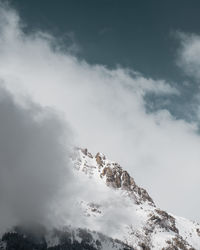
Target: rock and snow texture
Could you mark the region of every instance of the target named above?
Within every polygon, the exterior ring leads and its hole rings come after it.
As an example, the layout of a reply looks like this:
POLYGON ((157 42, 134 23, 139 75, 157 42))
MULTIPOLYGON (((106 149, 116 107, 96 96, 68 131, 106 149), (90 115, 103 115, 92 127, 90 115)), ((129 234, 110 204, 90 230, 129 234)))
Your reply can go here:
POLYGON ((105 197, 92 197, 80 201, 79 204, 85 217, 87 217, 87 226, 90 230, 94 230, 103 233, 112 238, 117 239, 125 243, 134 249, 160 249, 164 250, 181 249, 185 250, 200 249, 200 226, 199 224, 177 216, 172 215, 164 211, 157 207, 147 191, 137 185, 134 180, 127 171, 122 168, 118 163, 108 160, 103 154, 98 153, 94 156, 86 149, 77 148, 72 158, 73 165, 77 176, 84 175, 88 176, 88 183, 93 181, 94 189, 103 189, 105 193, 105 197))
POLYGON ((149 195, 146 190, 138 186, 130 174, 117 163, 109 160, 103 154, 99 153, 93 156, 87 149, 77 148, 71 156, 72 163, 75 180, 80 183, 82 190, 81 195, 73 196, 75 201, 73 209, 77 209, 78 213, 75 214, 80 224, 67 221, 64 228, 48 230, 36 227, 35 231, 30 233, 20 227, 4 234, 0 241, 0 249, 3 250, 68 250, 166 250, 200 250, 200 224, 191 221, 168 213, 157 207, 153 200, 149 195))

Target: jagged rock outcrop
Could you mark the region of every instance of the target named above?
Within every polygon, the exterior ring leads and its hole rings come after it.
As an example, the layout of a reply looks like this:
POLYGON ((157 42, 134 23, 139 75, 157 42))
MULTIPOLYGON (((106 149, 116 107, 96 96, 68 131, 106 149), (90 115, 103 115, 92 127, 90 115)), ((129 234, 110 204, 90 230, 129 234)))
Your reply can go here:
POLYGON ((150 213, 149 223, 153 222, 156 226, 156 224, 160 226, 160 227, 165 229, 169 231, 172 231, 176 233, 179 233, 179 231, 176 226, 175 222, 175 218, 164 211, 159 209, 154 209, 155 213, 151 215, 150 213))
MULTIPOLYGON (((98 169, 100 173, 100 177, 106 179, 106 184, 111 187, 114 188, 119 188, 128 191, 130 197, 132 197, 137 204, 139 204, 147 201, 148 202, 152 204, 150 205, 155 205, 152 198, 149 195, 146 190, 140 187, 135 183, 134 179, 130 176, 128 172, 122 168, 119 164, 115 162, 111 162, 106 159, 105 155, 101 154, 102 153, 97 153, 95 157, 93 157, 91 153, 86 149, 79 149, 83 154, 84 155, 90 158, 94 158, 98 166, 98 169)), ((84 169, 82 170, 86 172, 91 170, 88 170, 93 167, 91 166, 87 166, 87 164, 86 164, 84 169)))
MULTIPOLYGON (((170 214, 156 206, 153 200, 147 192, 146 190, 138 186, 132 176, 116 162, 108 160, 104 154, 98 153, 94 156, 86 149, 81 149, 76 149, 77 154, 73 163, 76 169, 83 172, 91 178, 94 176, 97 180, 105 183, 110 188, 120 192, 122 201, 123 203, 123 197, 129 198, 132 202, 133 206, 131 209, 130 217, 130 221, 121 226, 121 231, 119 234, 119 238, 130 246, 136 249, 144 249, 149 250, 153 249, 170 250, 196 250, 200 249, 200 228, 199 224, 170 214), (134 225, 136 216, 140 222, 137 227, 134 225)), ((86 202, 82 202, 82 205, 84 213, 89 218, 96 218, 103 217, 107 208, 102 204, 86 202)), ((124 202, 124 208, 122 203, 121 205, 122 209, 122 214, 126 212, 127 206, 124 202)))
MULTIPOLYGON (((41 227, 32 227, 32 231, 23 228, 17 227, 11 231, 4 234, 0 239, 0 250, 200 250, 200 225, 196 223, 180 217, 175 216, 157 207, 153 200, 145 189, 138 186, 131 175, 117 163, 109 160, 105 155, 98 153, 94 156, 86 149, 77 148, 72 155, 72 159, 74 173, 77 178, 86 178, 86 184, 93 178, 92 187, 96 197, 95 201, 88 195, 86 200, 76 201, 76 205, 79 206, 80 216, 86 223, 81 229, 78 225, 77 228, 70 225, 62 229, 54 229, 49 231, 41 227), (103 189, 105 198, 101 200, 96 191, 98 188, 103 189)), ((81 179, 76 180, 81 182, 81 179)))

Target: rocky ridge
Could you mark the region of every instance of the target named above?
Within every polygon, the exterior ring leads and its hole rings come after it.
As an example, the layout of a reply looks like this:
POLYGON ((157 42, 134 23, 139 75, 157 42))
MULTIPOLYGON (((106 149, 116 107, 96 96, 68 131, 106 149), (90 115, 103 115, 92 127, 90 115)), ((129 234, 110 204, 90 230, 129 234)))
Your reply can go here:
MULTIPOLYGON (((130 219, 129 223, 125 223, 120 225, 121 228, 117 238, 119 239, 135 249, 148 249, 177 250, 175 249, 189 250, 200 249, 200 225, 196 223, 177 216, 172 215, 161 209, 156 206, 153 200, 147 192, 146 190, 138 186, 128 172, 121 167, 118 163, 108 160, 104 154, 98 152, 94 157, 87 149, 77 148, 75 156, 73 158, 73 163, 76 169, 86 174, 90 178, 94 178, 98 179, 107 186, 115 191, 120 193, 120 196, 130 200, 131 202, 130 209, 131 207, 130 219), (135 227, 135 218, 137 218, 140 223, 135 227)), ((81 201, 81 205, 86 216, 95 218, 93 220, 99 216, 105 217, 106 206, 101 204, 85 201, 81 201)), ((126 213, 127 205, 128 204, 122 205, 122 213, 126 213)))
POLYGON ((146 190, 138 186, 131 175, 117 163, 107 159, 105 155, 101 153, 93 155, 86 149, 76 148, 71 157, 74 175, 77 177, 77 181, 81 181, 82 177, 86 178, 84 190, 88 192, 87 196, 83 196, 77 203, 77 196, 75 205, 79 207, 79 214, 80 218, 85 218, 84 223, 80 227, 76 225, 68 225, 61 229, 53 229, 49 231, 40 226, 32 227, 30 231, 21 227, 17 227, 3 235, 0 239, 0 249, 3 250, 152 250, 200 250, 200 224, 171 214, 159 208, 154 202, 146 190), (98 190, 103 191, 103 197, 99 194, 98 190), (91 188, 90 183, 92 183, 92 193, 91 188), (95 197, 91 196, 95 193, 95 197))

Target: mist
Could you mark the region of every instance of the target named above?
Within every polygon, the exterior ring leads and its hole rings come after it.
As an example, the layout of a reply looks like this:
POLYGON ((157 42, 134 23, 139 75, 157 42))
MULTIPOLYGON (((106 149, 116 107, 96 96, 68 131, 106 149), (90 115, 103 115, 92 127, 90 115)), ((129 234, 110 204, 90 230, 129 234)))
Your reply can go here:
POLYGON ((49 109, 44 109, 30 101, 26 101, 26 107, 21 106, 15 102, 12 95, 1 85, 0 90, 0 117, 1 121, 0 132, 0 216, 0 231, 2 232, 11 227, 19 224, 21 225, 34 222, 49 226, 57 219, 55 214, 52 209, 60 196, 64 185, 67 191, 67 186, 70 187, 70 182, 73 178, 69 166, 69 148, 66 146, 71 144, 71 136, 69 131, 63 121, 54 112, 49 109), (68 185, 65 184, 68 179, 68 185))
MULTIPOLYGON (((144 98, 147 94, 152 93, 162 99, 173 96, 175 100, 181 93, 173 84, 163 79, 152 79, 132 69, 126 69, 120 66, 110 69, 103 65, 92 65, 74 55, 72 51, 67 48, 63 49, 63 45, 53 35, 41 31, 23 32, 26 25, 20 18, 18 13, 11 8, 1 4, 0 11, 0 78, 13 97, 17 104, 26 107, 26 97, 31 98, 42 110, 48 107, 61 115, 64 123, 71 127, 74 135, 73 143, 81 147, 86 147, 94 153, 100 151, 106 154, 109 158, 119 162, 135 179, 138 184, 146 188, 157 205, 166 209, 170 212, 200 221, 199 212, 200 198, 195 195, 197 189, 199 185, 200 145, 200 138, 198 132, 198 124, 175 118, 169 110, 161 108, 147 112, 146 107, 151 104, 144 98)), ((32 160, 43 159, 35 154, 41 155, 41 150, 45 150, 45 145, 51 148, 43 153, 47 155, 52 152, 51 160, 47 160, 47 164, 40 162, 39 166, 50 164, 50 169, 60 161, 60 168, 64 167, 63 154, 63 148, 60 148, 58 143, 53 143, 53 139, 58 140, 62 126, 56 123, 51 126, 46 121, 43 125, 48 125, 47 130, 51 129, 52 140, 45 133, 46 129, 41 129, 44 133, 43 144, 33 153, 32 160)), ((54 174, 60 173, 60 171, 50 171, 49 179, 52 180, 54 174)), ((33 123, 30 117, 30 126, 37 130, 38 123, 33 123)), ((55 186, 63 184, 58 177, 55 186)), ((23 136, 27 141, 31 136, 23 136)), ((31 113, 24 111, 29 118, 31 113)), ((25 116, 24 122, 28 120, 25 116)), ((22 138, 17 136, 17 140, 22 138)), ((29 161, 25 157, 24 161, 29 161)), ((47 185, 52 182, 47 181, 47 185)), ((25 147, 22 151, 29 148, 25 147)))

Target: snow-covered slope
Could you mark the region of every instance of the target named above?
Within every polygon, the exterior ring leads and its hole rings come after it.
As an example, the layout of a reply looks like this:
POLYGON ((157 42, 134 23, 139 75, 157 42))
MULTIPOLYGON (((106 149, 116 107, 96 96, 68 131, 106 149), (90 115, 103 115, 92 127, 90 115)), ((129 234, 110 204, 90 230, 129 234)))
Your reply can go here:
POLYGON ((146 190, 138 186, 135 181, 126 170, 122 168, 119 164, 108 159, 103 154, 99 153, 93 155, 86 149, 76 148, 73 152, 71 158, 73 172, 75 176, 75 180, 80 183, 79 189, 83 189, 79 196, 77 192, 73 197, 74 201, 72 210, 78 210, 71 216, 77 218, 76 222, 72 219, 71 221, 67 221, 65 227, 54 229, 46 229, 37 224, 35 227, 31 224, 31 230, 23 227, 19 226, 4 234, 0 240, 0 249, 5 250, 103 250, 195 250, 200 250, 200 224, 191 221, 168 213, 162 209, 158 208, 146 190))
POLYGON ((105 187, 109 189, 109 195, 106 195, 107 189, 105 189, 105 199, 100 199, 91 197, 80 201, 79 204, 83 213, 87 218, 87 225, 91 230, 104 231, 101 233, 106 233, 109 237, 116 238, 122 241, 135 249, 183 249, 185 250, 200 249, 200 224, 170 214, 157 207, 152 199, 149 195, 146 190, 138 186, 128 172, 115 162, 108 160, 103 154, 98 153, 94 156, 85 149, 77 148, 72 158, 76 175, 84 175, 88 176, 88 182, 92 181, 97 184, 93 188, 105 187), (104 225, 108 225, 109 230, 105 230, 104 225))

